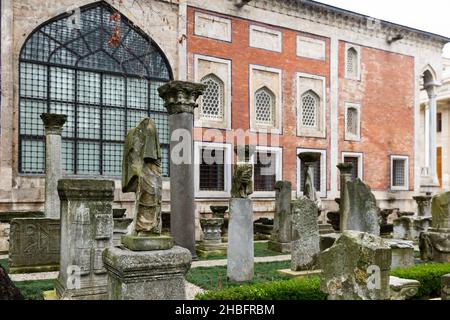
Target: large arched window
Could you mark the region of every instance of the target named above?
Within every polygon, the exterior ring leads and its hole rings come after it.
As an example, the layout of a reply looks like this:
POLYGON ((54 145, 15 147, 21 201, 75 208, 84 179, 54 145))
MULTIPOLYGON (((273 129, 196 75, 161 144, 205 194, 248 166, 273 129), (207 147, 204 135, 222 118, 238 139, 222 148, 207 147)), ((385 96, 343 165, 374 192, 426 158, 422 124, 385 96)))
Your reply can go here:
POLYGON ((255 103, 256 123, 260 125, 275 126, 275 96, 269 88, 264 87, 256 91, 255 96, 255 103))
POLYGON ((19 172, 26 174, 44 174, 45 142, 44 132, 40 114, 47 112, 68 115, 68 121, 63 129, 62 161, 65 174, 119 176, 121 172, 123 142, 127 132, 138 124, 142 118, 150 116, 155 122, 158 128, 163 156, 162 167, 163 175, 168 176, 169 136, 168 115, 157 92, 157 88, 172 78, 171 69, 166 59, 156 44, 124 17, 117 21, 110 18, 114 12, 106 3, 99 3, 81 8, 80 25, 73 25, 70 15, 66 14, 58 17, 35 30, 24 45, 20 56, 19 163, 19 172), (111 36, 120 25, 121 38, 115 45, 110 44, 111 36))
POLYGON ((320 99, 316 93, 310 90, 302 95, 301 100, 301 114, 302 126, 310 128, 318 128, 318 114, 319 114, 318 110, 320 103, 320 99))
POLYGON ((208 120, 223 121, 224 115, 224 85, 223 81, 213 74, 210 74, 206 76, 200 81, 207 87, 202 97, 200 109, 201 117, 204 119, 208 120))

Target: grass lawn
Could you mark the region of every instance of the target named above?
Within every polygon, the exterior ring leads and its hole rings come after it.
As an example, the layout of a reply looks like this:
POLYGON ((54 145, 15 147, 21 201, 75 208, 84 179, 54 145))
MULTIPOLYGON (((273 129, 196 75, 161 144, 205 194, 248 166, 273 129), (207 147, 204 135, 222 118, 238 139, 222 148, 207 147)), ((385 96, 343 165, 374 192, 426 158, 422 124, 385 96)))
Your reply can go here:
MULTIPOLYGON (((188 281, 206 290, 213 290, 237 286, 241 286, 242 284, 231 283, 227 281, 227 266, 218 266, 216 267, 194 268, 189 271, 186 278, 188 281)), ((284 262, 255 263, 254 280, 245 284, 252 284, 272 281, 281 280, 287 280, 292 278, 277 273, 277 270, 290 268, 290 261, 282 261, 284 262)))
MULTIPOLYGON (((255 257, 259 257, 276 256, 285 255, 285 254, 273 251, 268 249, 268 242, 255 242, 254 245, 254 255, 255 257)), ((226 255, 219 255, 215 256, 211 256, 207 258, 199 257, 199 260, 212 260, 227 259, 226 255)))

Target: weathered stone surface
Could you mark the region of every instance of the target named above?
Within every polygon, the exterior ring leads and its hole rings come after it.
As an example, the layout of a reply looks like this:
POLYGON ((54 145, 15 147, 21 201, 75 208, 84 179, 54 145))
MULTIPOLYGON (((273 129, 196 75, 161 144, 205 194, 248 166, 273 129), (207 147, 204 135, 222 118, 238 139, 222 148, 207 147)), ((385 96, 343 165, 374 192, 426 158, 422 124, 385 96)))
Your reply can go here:
POLYGON ((10 227, 10 225, 5 223, 0 223, 0 255, 3 254, 7 254, 9 250, 10 227))
POLYGON ((128 228, 134 220, 131 218, 114 218, 113 240, 114 247, 115 246, 120 246, 121 242, 121 238, 128 233, 128 228))
POLYGON ((304 180, 303 191, 304 196, 316 203, 317 207, 321 210, 321 202, 320 198, 317 194, 317 191, 315 187, 314 180, 314 166, 316 162, 320 160, 321 155, 320 153, 307 152, 298 154, 299 159, 304 163, 303 174, 305 178, 304 180))
POLYGON ((416 201, 418 208, 418 216, 421 217, 431 217, 432 213, 431 205, 432 197, 430 196, 417 196, 412 198, 416 201))
POLYGON ((345 231, 332 247, 321 253, 320 258, 320 265, 322 270, 321 285, 321 290, 329 295, 328 300, 390 300, 389 279, 389 274, 391 263, 391 254, 389 246, 379 237, 371 234, 354 231, 345 231))
POLYGON ((0 266, 0 300, 24 300, 24 298, 17 287, 15 286, 2 266, 0 266))
POLYGON ((442 300, 450 300, 450 274, 447 274, 442 277, 441 296, 442 300))
POLYGON ((227 251, 227 245, 222 243, 222 226, 224 222, 224 218, 211 218, 209 219, 200 219, 200 222, 203 233, 203 238, 201 242, 197 247, 197 252, 198 256, 205 257, 225 255, 227 251))
POLYGON ((104 249, 112 246, 113 230, 112 202, 114 198, 114 181, 104 180, 75 180, 63 179, 58 182, 58 189, 61 200, 61 249, 60 270, 56 285, 56 291, 59 299, 107 299, 107 275, 102 260, 102 253, 104 249))
POLYGON ((294 271, 314 270, 318 265, 318 260, 320 252, 320 238, 318 220, 318 209, 316 204, 311 200, 305 197, 302 197, 297 200, 293 201, 291 205, 292 209, 292 242, 291 253, 292 257, 291 264, 291 269, 294 271))
POLYGON ((67 116, 65 115, 43 113, 41 116, 45 129, 46 140, 45 147, 46 145, 45 172, 45 215, 47 218, 58 219, 60 218, 60 201, 57 190, 58 180, 62 177, 61 158, 61 154, 62 142, 61 137, 62 129, 67 120, 67 116))
POLYGON ((414 241, 418 241, 421 233, 427 232, 430 226, 432 221, 431 217, 421 217, 407 216, 403 216, 395 220, 394 219, 393 234, 395 239, 400 239, 414 241))
POLYGON ((447 229, 446 232, 450 232, 450 192, 446 192, 448 193, 444 193, 434 196, 432 202, 432 227, 435 229, 447 229))
POLYGON ((230 201, 230 218, 228 240, 228 254, 227 275, 229 280, 235 282, 251 281, 253 279, 254 265, 254 250, 253 227, 253 216, 252 203, 250 199, 235 199, 233 197, 230 201))
POLYGON ((161 219, 162 186, 161 167, 161 150, 156 126, 153 120, 149 118, 145 118, 134 128, 128 132, 124 145, 123 157, 122 184, 122 191, 125 193, 132 192, 136 194, 135 200, 134 213, 133 234, 140 235, 160 235, 162 226, 161 219))
POLYGON ((107 248, 103 253, 103 261, 108 274, 108 296, 109 300, 182 300, 186 299, 185 288, 185 276, 191 265, 191 255, 189 250, 176 246, 169 250, 137 252, 121 248, 115 247, 107 248))
POLYGON ((225 214, 228 210, 228 206, 210 206, 210 208, 212 212, 214 218, 222 218, 222 220, 225 216, 225 214))
POLYGON ((9 257, 10 273, 18 273, 39 272, 54 271, 59 270, 60 254, 60 220, 43 218, 21 218, 12 220, 11 225, 10 246, 9 257))
POLYGON ((13 219, 22 218, 44 218, 45 216, 44 212, 40 211, 6 211, 4 212, 0 212, 0 223, 7 223, 9 224, 13 219))
POLYGON ((392 258, 391 269, 402 268, 406 268, 414 265, 414 246, 412 241, 408 241, 395 239, 385 239, 385 242, 391 249, 392 258))
POLYGON ((391 276, 389 284, 390 284, 390 300, 407 300, 415 296, 418 291, 420 286, 420 282, 416 280, 404 279, 396 277, 391 276))
POLYGON ((237 164, 234 169, 234 172, 232 181, 231 198, 241 198, 245 199, 249 197, 253 192, 253 164, 237 164))
POLYGON ((332 247, 336 241, 340 236, 340 234, 336 233, 329 233, 331 234, 320 235, 320 250, 321 252, 326 250, 332 247))
POLYGON ((351 172, 354 164, 348 163, 341 163, 336 166, 340 171, 340 187, 339 210, 339 221, 340 225, 339 230, 342 232, 348 230, 348 221, 350 213, 349 195, 348 193, 347 182, 352 181, 352 177, 351 172))
POLYGON ((154 236, 142 236, 126 235, 121 237, 121 242, 125 248, 134 251, 145 251, 162 250, 166 250, 171 249, 174 245, 172 237, 168 236, 160 236, 162 235, 154 236))
POLYGON ((268 248, 274 251, 284 253, 291 253, 291 247, 292 234, 291 213, 292 189, 292 183, 288 181, 278 181, 275 186, 276 195, 275 204, 275 209, 274 222, 271 240, 269 241, 268 248))
POLYGON ((377 205, 375 197, 368 186, 359 179, 355 180, 346 182, 346 187, 348 191, 348 202, 349 208, 346 228, 343 230, 348 230, 364 232, 380 236, 380 211, 377 205))
POLYGON ((205 90, 205 85, 201 84, 194 83, 181 81, 171 81, 162 86, 158 88, 159 96, 165 101, 164 105, 170 115, 181 113, 188 113, 193 114, 194 108, 198 108, 197 100, 200 95, 202 95, 205 90))

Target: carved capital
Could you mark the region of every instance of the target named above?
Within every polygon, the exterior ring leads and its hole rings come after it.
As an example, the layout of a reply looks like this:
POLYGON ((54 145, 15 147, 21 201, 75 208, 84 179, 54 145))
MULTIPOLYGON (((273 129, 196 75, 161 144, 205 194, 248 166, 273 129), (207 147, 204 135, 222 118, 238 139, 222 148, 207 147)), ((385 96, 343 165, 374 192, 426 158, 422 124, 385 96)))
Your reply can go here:
POLYGON ((159 95, 164 101, 164 105, 170 115, 181 113, 189 113, 193 114, 196 107, 198 107, 197 101, 198 97, 204 93, 205 89, 205 85, 190 82, 176 81, 172 81, 158 88, 159 95))
POLYGON ((54 114, 44 113, 40 116, 43 122, 45 129, 45 134, 48 135, 61 135, 63 126, 67 121, 67 117, 66 115, 54 114))
POLYGON ((351 163, 341 163, 337 165, 337 167, 340 171, 341 174, 346 175, 344 174, 350 175, 353 168, 353 164, 351 163))

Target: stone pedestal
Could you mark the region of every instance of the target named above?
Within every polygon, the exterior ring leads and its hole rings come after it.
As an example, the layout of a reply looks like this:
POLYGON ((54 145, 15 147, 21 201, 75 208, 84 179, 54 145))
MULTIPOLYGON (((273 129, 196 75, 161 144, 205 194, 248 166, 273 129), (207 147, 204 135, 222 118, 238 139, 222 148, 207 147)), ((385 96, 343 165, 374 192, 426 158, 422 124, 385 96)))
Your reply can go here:
POLYGON ((275 184, 276 195, 275 206, 274 225, 271 239, 267 247, 271 250, 282 253, 291 253, 292 230, 291 217, 292 183, 288 181, 280 181, 275 184))
POLYGON ((210 208, 212 212, 214 218, 222 218, 223 222, 221 228, 221 238, 223 243, 229 242, 228 241, 228 229, 229 219, 230 218, 226 217, 226 213, 228 210, 228 206, 210 206, 210 208))
POLYGON ((432 201, 432 227, 428 229, 428 231, 420 234, 420 239, 419 244, 422 260, 447 263, 450 263, 450 192, 446 192, 435 196, 432 201))
POLYGON ((219 256, 225 255, 227 252, 227 244, 222 243, 221 230, 224 220, 223 218, 212 218, 210 219, 200 219, 200 222, 203 233, 203 239, 201 243, 197 247, 197 254, 202 257, 219 256))
POLYGON ((315 270, 318 266, 318 260, 320 252, 320 238, 319 227, 317 219, 318 215, 318 207, 313 201, 305 197, 299 199, 291 203, 292 211, 292 242, 291 253, 292 257, 291 264, 291 270, 296 271, 315 270))
POLYGON ((9 259, 10 273, 23 273, 42 272, 55 271, 59 270, 60 256, 60 219, 34 218, 20 218, 18 219, 13 219, 11 223, 11 229, 9 259))
POLYGON ((196 259, 195 237, 195 195, 193 137, 194 113, 194 108, 198 107, 196 102, 198 98, 205 91, 205 85, 179 81, 172 81, 158 88, 159 96, 164 100, 166 108, 169 114, 169 123, 171 136, 170 147, 171 152, 170 163, 171 225, 171 233, 176 244, 188 249, 192 254, 194 259, 196 259))
POLYGON ((322 270, 321 283, 321 290, 328 294, 328 300, 390 300, 390 276, 391 256, 390 247, 379 237, 371 234, 352 231, 346 231, 339 238, 333 246, 320 254, 320 265, 322 270))
POLYGON ((393 235, 395 239, 400 239, 414 241, 418 241, 421 233, 427 232, 431 225, 432 217, 422 217, 406 216, 402 216, 394 221, 393 231, 393 235))
POLYGON ((391 265, 391 269, 401 268, 405 268, 409 267, 414 266, 414 246, 412 241, 408 241, 393 239, 384 239, 385 243, 391 248, 392 261, 391 265))
POLYGON ((416 280, 406 279, 390 276, 390 300, 406 300, 410 299, 416 295, 418 291, 420 286, 420 282, 416 280))
POLYGON ((45 166, 46 170, 45 181, 45 214, 47 218, 60 219, 60 200, 57 189, 58 181, 62 177, 61 160, 61 149, 62 145, 61 138, 62 129, 67 120, 67 115, 49 114, 45 113, 40 116, 44 124, 46 139, 46 155, 45 166))
POLYGON ((232 198, 230 201, 230 219, 228 245, 228 256, 227 275, 229 280, 233 282, 241 282, 250 281, 253 279, 254 271, 254 251, 253 228, 253 215, 252 202, 250 199, 232 198))
POLYGON ((56 292, 59 299, 90 300, 107 299, 107 275, 102 260, 102 254, 105 248, 111 247, 113 243, 113 222, 112 205, 115 187, 114 181, 102 180, 73 180, 63 179, 58 182, 58 190, 61 201, 61 245, 60 268, 59 276, 56 283, 56 292))
POLYGON ((106 249, 103 253, 103 259, 105 267, 108 272, 108 296, 109 300, 182 300, 186 299, 185 288, 185 276, 191 265, 191 255, 189 250, 179 247, 174 247, 168 250, 144 251, 132 251, 126 248, 114 247, 106 249))
POLYGON ((442 300, 450 300, 450 274, 447 274, 442 277, 441 296, 442 300))

